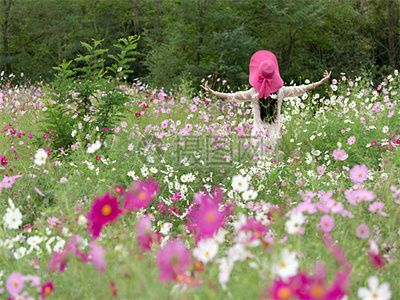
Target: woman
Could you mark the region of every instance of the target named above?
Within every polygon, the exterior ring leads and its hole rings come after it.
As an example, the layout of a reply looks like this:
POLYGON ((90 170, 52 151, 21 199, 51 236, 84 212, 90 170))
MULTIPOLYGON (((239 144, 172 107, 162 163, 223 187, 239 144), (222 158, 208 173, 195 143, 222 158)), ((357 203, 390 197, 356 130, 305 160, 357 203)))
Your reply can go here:
POLYGON ((253 112, 254 118, 252 134, 252 145, 258 147, 258 154, 263 155, 264 151, 264 146, 268 146, 273 149, 275 149, 281 134, 282 121, 281 120, 281 106, 284 99, 288 97, 295 97, 304 94, 307 90, 311 90, 327 81, 330 78, 331 72, 325 71, 323 79, 315 83, 304 85, 287 87, 283 86, 284 83, 280 76, 278 66, 277 57, 271 52, 263 50, 254 53, 250 61, 249 70, 249 81, 252 88, 247 91, 232 93, 224 93, 216 92, 209 88, 206 82, 202 88, 215 96, 239 103, 250 101, 253 106, 253 112))

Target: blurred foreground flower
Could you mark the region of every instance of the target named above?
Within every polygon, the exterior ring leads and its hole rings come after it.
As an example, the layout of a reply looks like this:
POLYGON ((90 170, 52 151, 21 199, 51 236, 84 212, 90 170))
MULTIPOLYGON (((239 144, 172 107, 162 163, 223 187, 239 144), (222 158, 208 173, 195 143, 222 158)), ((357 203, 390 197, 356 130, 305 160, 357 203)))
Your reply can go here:
POLYGON ((126 211, 134 210, 137 209, 146 208, 154 198, 159 189, 159 184, 150 178, 145 181, 138 181, 133 184, 132 189, 127 191, 125 196, 124 209, 126 211))
POLYGON ((160 249, 157 255, 157 263, 159 267, 160 271, 160 281, 181 281, 181 278, 185 277, 186 270, 189 265, 190 261, 190 250, 186 249, 184 243, 180 240, 177 240, 168 242, 164 248, 160 249))
POLYGON ((116 220, 122 212, 118 206, 118 198, 115 196, 111 196, 110 193, 106 193, 103 197, 95 199, 91 209, 86 216, 89 222, 89 230, 92 234, 93 239, 99 236, 103 226, 116 220))
POLYGON ((213 198, 208 194, 196 193, 194 196, 195 202, 198 203, 198 207, 192 209, 188 215, 189 219, 188 228, 194 231, 196 235, 197 240, 201 240, 201 239, 206 237, 210 237, 224 224, 226 216, 228 215, 230 209, 228 207, 220 211, 219 208, 223 196, 221 190, 215 190, 213 194, 213 198))

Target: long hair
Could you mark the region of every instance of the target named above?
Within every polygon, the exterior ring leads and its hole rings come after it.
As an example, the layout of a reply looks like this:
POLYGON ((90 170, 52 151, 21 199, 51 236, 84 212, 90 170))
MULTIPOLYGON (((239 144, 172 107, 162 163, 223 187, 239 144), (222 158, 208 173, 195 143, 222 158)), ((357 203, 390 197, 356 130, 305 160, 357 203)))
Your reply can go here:
POLYGON ((262 121, 271 124, 272 122, 275 123, 277 115, 278 106, 278 102, 277 95, 275 94, 270 94, 269 97, 259 99, 260 103, 260 117, 262 121))

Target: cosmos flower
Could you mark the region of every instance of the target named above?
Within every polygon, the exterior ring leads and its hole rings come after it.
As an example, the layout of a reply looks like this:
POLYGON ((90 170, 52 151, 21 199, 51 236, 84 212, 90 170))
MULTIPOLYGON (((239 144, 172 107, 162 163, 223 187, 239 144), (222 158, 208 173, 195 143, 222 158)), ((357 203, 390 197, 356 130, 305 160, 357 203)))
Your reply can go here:
POLYGON ((86 216, 89 222, 88 228, 91 233, 93 238, 97 238, 99 236, 103 226, 116 220, 122 212, 118 206, 118 198, 115 196, 111 196, 111 193, 107 193, 101 197, 96 198, 93 203, 91 209, 86 216))
POLYGON ((347 154, 343 149, 337 148, 339 149, 334 150, 332 154, 333 155, 335 160, 345 160, 347 158, 347 154))
POLYGON ((54 290, 54 285, 52 281, 49 281, 47 282, 41 286, 41 293, 40 295, 41 299, 44 299, 50 295, 54 290))
POLYGON ((333 229, 334 225, 334 220, 331 216, 327 215, 325 215, 321 217, 320 222, 321 229, 325 232, 329 232, 333 229))
POLYGON ((376 276, 372 276, 367 279, 368 284, 368 288, 364 287, 360 287, 357 294, 358 296, 361 300, 378 299, 383 300, 387 300, 391 299, 392 293, 390 290, 390 288, 389 284, 385 282, 380 285, 379 286, 379 281, 377 277, 376 276))
POLYGON ((204 194, 197 193, 194 197, 195 201, 199 204, 197 207, 192 208, 188 215, 189 220, 188 224, 188 228, 194 231, 196 235, 197 240, 207 237, 211 237, 225 222, 225 218, 229 212, 229 208, 225 208, 222 212, 219 208, 219 204, 222 199, 222 191, 217 190, 213 198, 208 194, 204 193, 204 194))
POLYGON ((48 155, 45 150, 41 149, 36 152, 34 162, 36 165, 41 166, 45 164, 46 163, 46 159, 48 156, 48 155))
POLYGON ((364 165, 356 165, 350 170, 349 175, 350 180, 351 180, 356 183, 360 183, 364 182, 367 178, 368 171, 368 167, 364 165))
POLYGON ((186 270, 189 265, 190 261, 190 250, 186 248, 184 242, 180 240, 173 241, 169 241, 164 248, 160 248, 157 255, 157 264, 160 270, 160 275, 159 279, 162 281, 179 281, 180 277, 184 276, 186 270))
POLYGON ((135 210, 143 208, 147 208, 147 206, 154 200, 155 196, 159 189, 159 184, 150 178, 144 181, 142 180, 133 183, 132 188, 126 192, 124 202, 124 210, 126 211, 135 210))

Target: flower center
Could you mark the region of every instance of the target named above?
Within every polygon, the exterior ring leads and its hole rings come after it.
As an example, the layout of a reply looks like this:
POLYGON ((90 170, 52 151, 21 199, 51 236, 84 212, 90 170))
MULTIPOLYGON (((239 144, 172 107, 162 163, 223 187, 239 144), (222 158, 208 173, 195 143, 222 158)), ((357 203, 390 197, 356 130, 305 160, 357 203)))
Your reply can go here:
POLYGON ((18 286, 19 282, 18 284, 18 281, 14 281, 13 284, 15 287, 18 286))
POLYGON ((378 298, 379 296, 377 292, 373 292, 372 294, 373 298, 378 298))
POLYGON ((209 251, 206 251, 205 254, 207 256, 209 256, 210 252, 209 254, 209 251))
POLYGON ((280 288, 277 294, 279 300, 280 299, 288 299, 290 298, 292 293, 291 292, 290 288, 288 287, 283 287, 281 288, 280 288))
POLYGON ((46 287, 44 291, 45 296, 46 295, 49 295, 51 293, 52 289, 50 287, 46 287))
POLYGON ((106 204, 107 205, 104 205, 101 212, 104 217, 105 215, 105 217, 110 215, 112 211, 112 209, 110 205, 106 204))
POLYGON ((312 289, 311 293, 314 298, 322 298, 324 295, 324 289, 322 285, 318 284, 312 287, 312 289))
POLYGON ((138 197, 140 197, 138 198, 142 201, 146 200, 147 197, 145 196, 147 196, 145 192, 140 192, 138 197))
POLYGON ((208 212, 206 215, 206 221, 209 223, 215 222, 217 217, 216 218, 216 213, 214 212, 208 212))
POLYGON ((280 265, 282 268, 286 266, 285 262, 280 262, 280 265))

